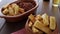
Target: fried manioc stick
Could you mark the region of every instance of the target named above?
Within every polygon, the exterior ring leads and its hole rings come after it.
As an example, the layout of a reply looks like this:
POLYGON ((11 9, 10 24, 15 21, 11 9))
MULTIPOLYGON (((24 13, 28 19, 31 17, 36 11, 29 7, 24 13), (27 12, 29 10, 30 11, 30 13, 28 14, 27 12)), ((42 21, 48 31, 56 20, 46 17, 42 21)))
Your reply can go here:
POLYGON ((56 26, 56 21, 55 17, 51 16, 50 17, 50 28, 51 30, 55 30, 56 26))
POLYGON ((41 15, 37 15, 35 19, 38 20, 42 20, 42 19, 41 15))
POLYGON ((30 20, 29 22, 29 26, 30 28, 33 24, 30 20))
POLYGON ((24 13, 25 12, 23 8, 19 8, 20 10, 19 9, 20 13, 24 13))
POLYGON ((48 16, 46 13, 42 15, 43 21, 43 22, 45 25, 49 25, 49 21, 48 16))
POLYGON ((8 9, 6 9, 8 8, 4 9, 3 14, 7 15, 8 13, 8 9))
POLYGON ((30 14, 29 19, 34 23, 35 22, 35 18, 34 15, 30 14))
POLYGON ((9 6, 8 10, 9 12, 10 17, 11 16, 15 15, 13 8, 9 6))
POLYGON ((33 33, 42 34, 44 33, 41 31, 40 31, 33 26, 32 25, 32 29, 33 33))
POLYGON ((44 27, 46 26, 41 23, 42 22, 36 21, 33 26, 46 33, 47 34, 51 33, 51 31, 48 27, 44 27))
POLYGON ((12 7, 14 10, 15 15, 19 14, 19 6, 18 5, 14 3, 13 5, 12 3, 12 7))

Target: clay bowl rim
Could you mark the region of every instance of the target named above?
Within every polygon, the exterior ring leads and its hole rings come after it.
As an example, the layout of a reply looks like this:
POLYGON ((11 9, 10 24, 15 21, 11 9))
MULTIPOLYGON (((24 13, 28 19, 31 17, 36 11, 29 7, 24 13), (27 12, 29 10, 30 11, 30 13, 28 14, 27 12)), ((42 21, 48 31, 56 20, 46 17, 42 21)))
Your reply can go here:
MULTIPOLYGON (((33 34, 34 34, 32 30, 30 29, 28 25, 29 21, 29 19, 27 19, 25 26, 26 31, 31 32, 33 34)), ((52 32, 49 34, 53 34, 54 32, 57 33, 59 32, 56 30, 58 30, 58 26, 56 26, 56 29, 52 32), (57 32, 56 32, 56 31, 57 31, 57 32)))
MULTIPOLYGON (((14 16, 5 16, 7 15, 0 16, 0 17, 4 17, 2 18, 7 17, 12 17, 10 18, 22 16, 26 14, 27 13, 28 13, 33 10, 37 8, 38 6, 38 2, 36 0, 32 1, 35 2, 36 5, 31 9, 22 14, 21 14, 14 16)), ((1 13, 2 13, 2 12, 1 11, 1 13)))

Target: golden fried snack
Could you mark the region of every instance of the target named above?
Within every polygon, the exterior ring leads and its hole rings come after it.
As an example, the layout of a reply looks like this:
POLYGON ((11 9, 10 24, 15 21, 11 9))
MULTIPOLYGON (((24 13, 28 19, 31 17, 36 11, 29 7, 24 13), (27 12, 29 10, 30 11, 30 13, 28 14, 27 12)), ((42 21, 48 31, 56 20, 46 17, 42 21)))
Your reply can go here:
POLYGON ((5 10, 3 10, 3 14, 11 16, 13 16, 18 15, 24 13, 25 10, 23 8, 19 7, 20 6, 15 3, 11 3, 13 4, 8 4, 2 8, 5 10), (6 8, 7 8, 7 9, 6 10, 6 8), (7 12, 7 10, 8 10, 8 11, 7 12), (7 13, 8 13, 9 14, 7 14, 7 13))
POLYGON ((12 3, 12 8, 14 9, 15 13, 16 14, 14 15, 19 14, 19 6, 18 5, 14 3, 13 5, 12 3))
POLYGON ((9 11, 9 15, 13 16, 14 15, 15 15, 13 8, 9 6, 8 11, 9 11))
POLYGON ((33 24, 30 20, 29 22, 29 26, 30 28, 33 24))
POLYGON ((29 19, 34 23, 35 22, 35 18, 34 15, 30 14, 29 19))
POLYGON ((3 15, 4 13, 5 15, 8 14, 8 9, 7 8, 3 11, 3 15))
POLYGON ((51 33, 51 31, 48 27, 44 27, 46 26, 44 25, 39 21, 37 20, 34 24, 33 26, 46 33, 47 34, 51 33))
POLYGON ((33 26, 32 29, 33 33, 42 34, 44 32, 40 31, 33 26))
POLYGON ((35 19, 38 20, 42 20, 42 19, 41 15, 37 15, 35 19))
POLYGON ((46 13, 42 15, 43 21, 43 22, 45 25, 49 25, 49 21, 48 16, 46 13))
POLYGON ((50 28, 51 30, 55 30, 56 26, 56 21, 55 17, 51 16, 50 17, 50 28))
POLYGON ((20 8, 20 11, 19 9, 20 13, 24 13, 25 12, 23 8, 20 8))

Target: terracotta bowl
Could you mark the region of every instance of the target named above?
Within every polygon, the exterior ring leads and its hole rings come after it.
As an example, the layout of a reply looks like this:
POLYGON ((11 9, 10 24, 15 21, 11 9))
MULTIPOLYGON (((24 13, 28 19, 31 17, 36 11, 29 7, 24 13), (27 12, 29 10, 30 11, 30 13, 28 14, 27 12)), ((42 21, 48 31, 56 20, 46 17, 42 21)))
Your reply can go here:
MULTIPOLYGON (((14 16, 7 16, 3 14, 2 13, 2 8, 0 12, 1 13, 0 17, 5 18, 7 22, 15 22, 23 20, 26 18, 27 18, 27 16, 31 14, 35 14, 36 8, 37 10, 38 4, 36 0, 31 1, 33 0, 28 0, 30 1, 26 0, 27 1, 22 0, 22 2, 31 2, 34 6, 34 7, 26 11, 25 13, 14 16)), ((9 4, 15 3, 18 3, 19 1, 20 0, 16 1, 9 4)))
MULTIPOLYGON (((28 19, 25 25, 25 30, 26 28, 27 33, 32 34, 36 34, 38 33, 33 33, 33 32, 29 26, 28 27, 29 22, 29 19, 28 19)), ((50 33, 51 34, 58 34, 58 28, 55 28, 57 29, 50 33)))

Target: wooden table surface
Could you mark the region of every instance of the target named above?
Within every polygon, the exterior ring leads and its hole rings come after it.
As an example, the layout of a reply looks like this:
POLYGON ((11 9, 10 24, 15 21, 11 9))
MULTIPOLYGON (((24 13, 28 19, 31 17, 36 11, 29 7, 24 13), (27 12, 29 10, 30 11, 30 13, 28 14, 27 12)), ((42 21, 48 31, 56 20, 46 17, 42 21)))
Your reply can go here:
MULTIPOLYGON (((56 18, 59 31, 60 33, 60 15, 59 8, 57 7, 52 7, 52 0, 51 0, 48 2, 42 0, 38 0, 39 6, 37 9, 36 14, 40 14, 47 13, 49 15, 55 16, 56 18)), ((0 31, 0 34, 9 34, 13 32, 17 31, 25 27, 25 24, 27 19, 23 20, 25 21, 21 21, 16 23, 6 23, 6 21, 3 27, 0 31)), ((11 0, 7 1, 8 2, 11 0)), ((0 4, 0 6, 1 6, 1 5, 0 4)))

